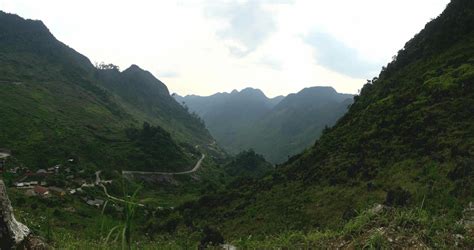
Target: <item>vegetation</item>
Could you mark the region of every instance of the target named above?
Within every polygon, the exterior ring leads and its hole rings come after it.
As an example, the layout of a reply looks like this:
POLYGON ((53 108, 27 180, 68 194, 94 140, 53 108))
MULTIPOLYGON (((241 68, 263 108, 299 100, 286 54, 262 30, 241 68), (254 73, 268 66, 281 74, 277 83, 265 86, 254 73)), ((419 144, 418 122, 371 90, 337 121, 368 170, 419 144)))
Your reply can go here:
POLYGON ((128 129, 126 132, 128 138, 133 141, 136 148, 135 152, 134 152, 128 156, 128 160, 136 164, 130 164, 133 168, 130 169, 143 170, 147 170, 151 171, 159 169, 161 170, 176 171, 186 170, 191 168, 195 162, 185 153, 183 148, 176 144, 172 139, 170 134, 160 127, 152 126, 145 122, 142 129, 128 129))
POLYGON ((223 167, 226 172, 231 176, 238 177, 256 178, 260 177, 269 172, 273 170, 272 165, 265 160, 263 156, 256 154, 254 150, 250 150, 244 151, 235 156, 232 160, 223 167))
POLYGON ((175 96, 178 101, 183 103, 193 111, 202 116, 210 131, 223 148, 234 154, 252 147, 257 152, 264 155, 270 162, 280 163, 288 159, 288 157, 300 152, 314 143, 326 126, 331 126, 347 111, 347 107, 352 103, 352 95, 337 93, 332 87, 314 87, 306 88, 295 94, 291 94, 285 97, 276 97, 272 99, 267 98, 260 90, 248 88, 239 92, 235 91, 231 93, 219 93, 206 97, 190 95, 185 97, 175 96))
POLYGON ((175 139, 181 142, 186 142, 194 145, 207 144, 212 142, 212 138, 206 128, 202 120, 195 115, 190 113, 173 99, 170 95, 167 86, 157 79, 149 72, 142 69, 136 65, 133 65, 121 72, 119 71, 117 66, 110 64, 99 64, 95 72, 95 76, 99 79, 99 84, 117 96, 129 112, 142 119, 156 123, 168 131, 170 131, 175 139))
POLYGON ((463 221, 468 203, 474 201, 474 161, 474 2, 469 0, 452 0, 443 14, 431 22, 403 48, 379 75, 365 85, 345 115, 331 128, 325 127, 320 138, 311 147, 274 169, 261 156, 251 150, 243 152, 227 162, 204 129, 200 120, 165 97, 164 102, 153 99, 168 96, 166 86, 158 84, 152 75, 134 66, 120 73, 115 66, 104 65, 94 68, 86 58, 54 39, 42 23, 25 20, 13 15, 0 13, 0 29, 5 38, 0 40, 0 73, 3 77, 0 94, 1 133, 0 141, 15 154, 2 174, 8 184, 13 184, 18 176, 9 170, 24 166, 42 168, 60 163, 70 168, 75 180, 65 182, 62 174, 47 177, 47 181, 61 187, 71 187, 75 181, 81 183, 81 191, 73 195, 29 196, 21 189, 12 187, 8 190, 18 218, 55 247, 64 248, 180 248, 216 247, 225 242, 244 248, 358 248, 377 249, 390 247, 401 248, 473 248, 473 228, 464 227, 463 221), (146 168, 156 170, 155 164, 170 170, 194 161, 201 153, 207 153, 201 171, 188 175, 173 175, 143 176, 123 180, 120 175, 120 169, 146 168), (99 168, 113 183, 90 185, 99 168), (131 82, 142 84, 152 95, 130 87, 131 82), (108 202, 103 205, 85 202, 99 198, 108 202), (123 192, 125 185, 129 191, 144 187, 130 196, 123 192), (141 179, 148 180, 142 184, 134 182, 141 179))
POLYGON ((311 230, 307 232, 299 231, 288 231, 281 234, 261 237, 257 235, 253 235, 238 239, 232 242, 235 246, 246 249, 298 248, 340 248, 375 249, 398 248, 448 248, 452 246, 456 246, 462 248, 470 246, 473 239, 472 235, 462 239, 457 236, 459 230, 455 223, 444 217, 428 218, 425 211, 418 209, 387 209, 377 213, 368 210, 362 212, 345 224, 341 230, 311 230), (400 223, 410 223, 410 226, 401 226, 400 223))
MULTIPOLYGON (((275 172, 255 181, 249 180, 237 186, 229 186, 226 190, 205 196, 199 200, 182 208, 185 219, 197 224, 207 223, 220 229, 225 239, 230 240, 251 235, 280 235, 285 232, 297 230, 341 230, 346 222, 354 217, 354 212, 366 209, 377 203, 409 209, 422 204, 427 218, 440 218, 447 216, 453 225, 461 216, 461 212, 474 197, 472 158, 474 147, 474 117, 472 107, 474 103, 474 70, 472 61, 474 57, 474 5, 473 1, 453 0, 442 15, 427 25, 425 29, 408 42, 397 58, 384 69, 378 77, 366 84, 346 114, 331 128, 327 129, 313 147, 290 159, 275 172), (454 35, 449 27, 464 31, 454 35)), ((373 244, 381 243, 378 236, 374 235, 373 244)))

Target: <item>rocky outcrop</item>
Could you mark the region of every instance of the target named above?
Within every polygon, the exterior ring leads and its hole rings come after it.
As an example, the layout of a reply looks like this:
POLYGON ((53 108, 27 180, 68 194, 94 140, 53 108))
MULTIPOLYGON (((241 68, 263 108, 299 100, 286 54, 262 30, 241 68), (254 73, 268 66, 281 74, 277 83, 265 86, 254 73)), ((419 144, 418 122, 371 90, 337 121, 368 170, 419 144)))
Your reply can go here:
POLYGON ((461 221, 462 225, 467 229, 474 229, 474 202, 470 202, 468 206, 464 209, 463 213, 463 217, 461 221))
POLYGON ((7 194, 7 191, 3 180, 0 180, 0 249, 10 249, 14 248, 23 249, 45 249, 48 247, 39 238, 32 236, 29 228, 15 219, 12 206, 7 194))

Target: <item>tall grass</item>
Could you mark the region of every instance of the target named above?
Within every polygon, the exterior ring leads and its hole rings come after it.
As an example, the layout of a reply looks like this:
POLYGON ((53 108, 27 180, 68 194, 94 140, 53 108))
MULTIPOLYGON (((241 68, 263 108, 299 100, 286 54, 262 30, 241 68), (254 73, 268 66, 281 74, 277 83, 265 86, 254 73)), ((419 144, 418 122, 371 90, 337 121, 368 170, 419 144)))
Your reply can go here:
MULTIPOLYGON (((120 243, 122 249, 131 249, 132 243, 132 229, 136 211, 139 205, 137 201, 137 195, 141 188, 139 185, 135 190, 132 195, 128 195, 127 189, 123 183, 123 194, 122 203, 124 207, 122 217, 122 222, 109 230, 103 242, 105 245, 114 244, 120 243)), ((105 202, 102 210, 102 214, 104 217, 105 210, 108 203, 109 202, 105 202)), ((101 226, 101 233, 104 229, 104 219, 101 226)), ((114 200, 114 202, 119 202, 121 201, 114 200)))

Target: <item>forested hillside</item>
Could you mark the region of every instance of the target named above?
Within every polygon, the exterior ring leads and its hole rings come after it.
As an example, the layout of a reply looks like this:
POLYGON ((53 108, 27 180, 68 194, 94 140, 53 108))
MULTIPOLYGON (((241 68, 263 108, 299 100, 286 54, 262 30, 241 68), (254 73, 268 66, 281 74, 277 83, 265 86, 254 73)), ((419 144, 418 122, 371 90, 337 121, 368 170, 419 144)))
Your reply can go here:
POLYGON ((0 147, 12 150, 16 158, 23 162, 27 167, 40 168, 50 167, 71 157, 92 168, 134 168, 138 165, 150 169, 157 168, 166 169, 191 167, 195 160, 183 149, 202 145, 211 144, 213 140, 200 120, 190 114, 169 95, 166 86, 149 73, 134 66, 123 72, 116 71, 106 76, 105 69, 96 69, 87 58, 57 40, 41 21, 26 20, 14 15, 0 12, 0 128, 0 147), (167 130, 157 143, 166 148, 163 152, 179 149, 172 154, 166 155, 148 152, 147 160, 139 157, 144 149, 136 146, 136 139, 126 135, 126 131, 130 129, 141 128, 145 120, 155 126, 161 126, 167 130), (145 165, 150 161, 158 164, 154 166, 145 165))
POLYGON ((204 124, 198 116, 192 115, 179 104, 171 97, 167 87, 161 81, 157 79, 149 72, 142 69, 135 64, 120 72, 116 66, 110 65, 99 65, 96 74, 99 79, 101 84, 112 93, 116 94, 134 114, 156 122, 165 129, 173 133, 173 136, 181 141, 197 144, 208 144, 212 142, 212 138, 206 129, 204 124))
POLYGON ((383 68, 379 76, 366 84, 346 114, 331 128, 327 129, 311 148, 292 158, 274 173, 260 180, 243 182, 224 192, 204 197, 197 203, 188 204, 183 211, 190 211, 185 219, 212 224, 221 229, 225 237, 234 239, 251 234, 255 237, 271 234, 281 234, 294 230, 322 230, 313 237, 328 237, 323 230, 330 229, 342 230, 343 234, 358 237, 371 228, 372 223, 388 230, 390 219, 381 225, 364 215, 351 220, 360 212, 379 203, 398 210, 395 221, 413 224, 400 224, 392 229, 399 235, 420 235, 417 240, 429 247, 454 244, 453 237, 457 229, 467 238, 470 232, 456 226, 463 215, 463 211, 474 198, 473 187, 474 173, 474 83, 474 2, 466 0, 453 0, 440 17, 428 23, 424 29, 406 44, 393 61, 383 68))

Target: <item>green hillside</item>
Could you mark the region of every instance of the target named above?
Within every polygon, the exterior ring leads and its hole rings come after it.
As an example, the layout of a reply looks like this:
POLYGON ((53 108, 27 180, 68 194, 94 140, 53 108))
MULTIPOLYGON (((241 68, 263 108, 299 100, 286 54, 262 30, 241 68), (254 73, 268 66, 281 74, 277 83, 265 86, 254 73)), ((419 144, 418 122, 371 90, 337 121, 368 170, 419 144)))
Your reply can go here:
POLYGON ((184 148, 192 148, 198 144, 209 145, 213 140, 199 119, 191 115, 170 96, 165 85, 160 82, 149 73, 134 66, 122 73, 116 72, 120 77, 107 81, 102 78, 102 70, 96 69, 87 58, 55 39, 46 27, 41 21, 25 20, 15 15, 0 12, 0 147, 11 149, 16 158, 31 168, 46 168, 72 158, 92 168, 136 169, 138 165, 148 169, 157 169, 190 168, 199 155, 192 156, 184 148), (144 121, 165 128, 169 132, 163 132, 156 145, 166 148, 159 152, 154 152, 137 146, 136 140, 127 136, 126 131, 137 128, 141 128, 144 121), (110 87, 114 84, 122 85, 123 89, 110 87), (141 93, 143 100, 136 100, 141 93), (133 96, 124 96, 124 91, 133 96), (163 154, 172 151, 176 154, 163 154), (150 161, 157 165, 149 166, 150 161), (148 157, 138 157, 144 154, 148 157), (146 95, 139 90, 146 91, 146 95))
POLYGON ((248 151, 243 151, 238 154, 229 162, 223 166, 224 170, 231 176, 235 177, 252 178, 256 178, 261 177, 270 172, 274 169, 272 165, 265 160, 263 156, 257 154, 252 150, 246 150, 248 151))
MULTIPOLYGON (((251 239, 271 239, 270 234, 283 236, 285 232, 298 231, 321 230, 315 237, 329 237, 325 230, 349 230, 365 225, 370 226, 371 218, 355 218, 359 212, 372 207, 377 203, 400 209, 393 212, 404 216, 406 209, 419 209, 422 214, 409 212, 412 219, 402 218, 405 224, 401 227, 416 235, 425 244, 432 247, 441 242, 446 242, 458 232, 469 238, 469 233, 455 223, 461 219, 463 209, 474 199, 474 105, 474 2, 467 0, 453 0, 441 16, 432 21, 399 52, 397 58, 382 70, 379 77, 366 84, 346 114, 331 128, 326 130, 321 137, 311 148, 292 158, 274 173, 259 180, 243 182, 237 187, 231 187, 226 191, 203 197, 200 201, 184 207, 185 220, 193 219, 196 224, 209 224, 220 229, 226 239, 231 240, 243 239, 252 235, 251 239)), ((390 219, 385 217, 381 227, 389 226, 390 219)), ((354 233, 363 231, 348 231, 347 237, 354 237, 354 233)))
POLYGON ((136 65, 133 65, 121 72, 115 67, 111 65, 101 65, 95 74, 100 80, 100 84, 112 93, 116 94, 131 112, 143 119, 155 122, 172 133, 175 138, 181 141, 193 144, 209 144, 213 141, 203 122, 199 117, 192 115, 171 97, 167 87, 149 72, 142 69, 136 65))

